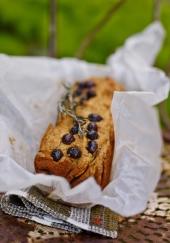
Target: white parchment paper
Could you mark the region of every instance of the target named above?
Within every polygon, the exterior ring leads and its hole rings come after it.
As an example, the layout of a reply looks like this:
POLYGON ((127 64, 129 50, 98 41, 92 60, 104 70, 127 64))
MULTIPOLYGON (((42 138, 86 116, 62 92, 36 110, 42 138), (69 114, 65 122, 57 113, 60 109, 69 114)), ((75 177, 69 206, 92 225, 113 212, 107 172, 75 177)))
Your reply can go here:
POLYGON ((32 185, 38 185, 50 187, 51 193, 48 195, 55 200, 60 197, 65 201, 72 203, 83 204, 81 203, 101 204, 125 216, 130 216, 140 212, 145 209, 148 198, 154 189, 159 179, 160 173, 160 157, 162 142, 158 118, 157 114, 153 106, 164 100, 168 96, 169 88, 169 80, 162 71, 152 67, 156 56, 161 46, 164 36, 164 32, 163 28, 159 22, 155 22, 142 32, 127 39, 123 47, 119 48, 114 54, 109 57, 106 65, 91 64, 79 60, 66 58, 58 60, 54 59, 39 57, 11 57, 4 55, 0 55, 0 191, 18 190, 27 188, 32 185), (93 178, 88 179, 71 190, 65 178, 40 174, 34 174, 34 157, 39 147, 39 143, 46 128, 50 122, 55 122, 57 113, 57 104, 64 92, 61 82, 64 80, 71 83, 76 80, 93 76, 107 76, 115 78, 119 82, 124 84, 126 88, 127 92, 116 92, 113 97, 111 110, 112 110, 116 136, 116 147, 113 161, 111 181, 106 188, 102 191, 93 178))

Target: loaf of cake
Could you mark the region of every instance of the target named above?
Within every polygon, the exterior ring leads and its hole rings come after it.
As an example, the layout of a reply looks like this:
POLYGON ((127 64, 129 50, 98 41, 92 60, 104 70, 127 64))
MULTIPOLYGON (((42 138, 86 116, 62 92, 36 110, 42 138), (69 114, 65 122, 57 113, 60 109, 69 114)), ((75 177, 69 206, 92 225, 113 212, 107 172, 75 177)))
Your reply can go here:
POLYGON ((74 187, 92 175, 98 184, 103 188, 109 183, 114 149, 114 131, 110 107, 114 91, 123 89, 122 87, 110 78, 94 78, 96 77, 80 81, 69 87, 65 86, 67 91, 66 94, 61 101, 58 107, 59 111, 57 121, 55 125, 50 124, 42 139, 39 151, 35 158, 35 169, 37 173, 45 173, 65 177, 73 188, 74 187))

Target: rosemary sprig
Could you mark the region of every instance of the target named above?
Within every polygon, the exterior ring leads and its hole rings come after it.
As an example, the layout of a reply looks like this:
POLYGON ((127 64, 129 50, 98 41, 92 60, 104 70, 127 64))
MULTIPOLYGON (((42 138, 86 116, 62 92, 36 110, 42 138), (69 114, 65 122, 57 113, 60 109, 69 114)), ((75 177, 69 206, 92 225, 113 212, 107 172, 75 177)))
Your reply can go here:
POLYGON ((76 114, 76 108, 79 104, 80 103, 76 101, 73 95, 73 93, 70 86, 63 82, 64 83, 62 83, 64 87, 67 91, 64 97, 61 101, 58 106, 58 109, 59 113, 67 115, 71 117, 72 117, 73 121, 77 123, 78 125, 78 133, 80 136, 84 136, 86 134, 87 130, 83 127, 86 122, 87 118, 80 116, 76 114))

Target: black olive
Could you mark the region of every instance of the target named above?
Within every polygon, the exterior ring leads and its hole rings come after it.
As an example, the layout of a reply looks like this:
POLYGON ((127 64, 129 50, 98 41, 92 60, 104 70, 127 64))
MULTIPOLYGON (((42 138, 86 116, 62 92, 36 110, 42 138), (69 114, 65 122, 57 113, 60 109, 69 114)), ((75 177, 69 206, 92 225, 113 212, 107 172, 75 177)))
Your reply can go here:
POLYGON ((59 149, 54 149, 51 153, 51 155, 54 161, 59 161, 63 156, 63 152, 59 149))
POLYGON ((87 99, 89 99, 96 96, 96 92, 93 90, 88 90, 86 94, 87 99))
POLYGON ((91 131, 88 131, 86 135, 87 137, 88 138, 92 140, 94 140, 98 138, 99 137, 97 132, 93 130, 89 130, 91 131))
POLYGON ((63 134, 62 141, 64 144, 70 144, 75 141, 75 139, 73 135, 69 133, 64 135, 63 134))
POLYGON ((86 89, 87 88, 91 88, 95 86, 95 83, 91 80, 89 80, 85 82, 86 89))
POLYGON ((79 128, 78 123, 74 123, 73 127, 70 129, 70 133, 73 134, 73 135, 78 133, 79 128))
POLYGON ((75 147, 71 147, 67 150, 67 154, 72 158, 77 159, 81 157, 81 153, 82 154, 80 149, 76 146, 75 147))
POLYGON ((90 122, 87 127, 87 130, 90 131, 92 130, 97 131, 98 129, 97 124, 95 123, 90 122))
POLYGON ((91 88, 95 86, 95 84, 92 80, 88 80, 83 82, 78 83, 78 86, 80 89, 91 88))
POLYGON ((91 113, 90 115, 89 113, 88 119, 93 122, 98 122, 102 120, 103 120, 102 116, 101 116, 98 114, 91 113))
POLYGON ((95 142, 97 141, 89 141, 86 148, 87 148, 88 152, 92 153, 92 154, 97 150, 98 146, 99 145, 95 142))
POLYGON ((86 86, 85 82, 82 82, 78 83, 78 89, 80 89, 81 90, 86 88, 86 86))

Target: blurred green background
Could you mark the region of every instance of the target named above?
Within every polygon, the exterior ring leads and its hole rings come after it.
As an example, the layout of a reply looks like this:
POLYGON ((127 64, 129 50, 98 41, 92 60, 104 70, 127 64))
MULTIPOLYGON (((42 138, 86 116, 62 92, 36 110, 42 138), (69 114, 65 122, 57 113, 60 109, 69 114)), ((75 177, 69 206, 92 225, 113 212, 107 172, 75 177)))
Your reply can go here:
MULTIPOLYGON (((47 55, 49 28, 49 0, 0 0, 0 53, 5 53, 13 55, 47 55)), ((141 30, 152 21, 153 11, 153 0, 141 0, 137 1, 131 0, 127 0, 98 34, 93 42, 85 52, 84 59, 93 62, 104 63, 109 54, 115 51, 116 48, 121 45, 128 36, 141 30)), ((57 3, 57 53, 58 57, 69 56, 74 56, 79 46, 81 41, 87 32, 99 21, 109 8, 116 1, 112 0, 86 0, 82 1, 74 0, 58 0, 57 3)), ((157 66, 163 69, 170 69, 170 0, 162 0, 161 11, 161 20, 166 30, 167 34, 163 47, 156 61, 156 66, 157 66)), ((170 101, 168 107, 170 113, 170 101)))

